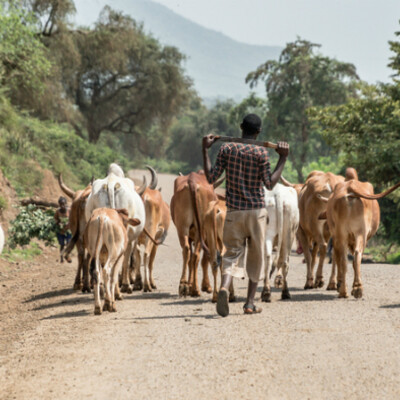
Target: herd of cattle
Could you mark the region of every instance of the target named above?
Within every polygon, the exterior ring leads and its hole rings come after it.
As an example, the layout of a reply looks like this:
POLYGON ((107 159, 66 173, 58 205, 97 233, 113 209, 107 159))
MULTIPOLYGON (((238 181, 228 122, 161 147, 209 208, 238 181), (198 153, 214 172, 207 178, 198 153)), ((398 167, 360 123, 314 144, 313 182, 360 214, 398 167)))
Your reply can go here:
MULTIPOLYGON (((217 300, 217 276, 224 248, 223 241, 223 228, 227 210, 224 196, 217 193, 215 189, 221 182, 211 185, 201 171, 175 178, 171 207, 163 200, 158 184, 156 171, 148 167, 153 177, 148 186, 144 177, 142 186, 137 187, 130 178, 126 178, 121 168, 115 164, 111 164, 106 178, 96 180, 84 189, 75 192, 66 186, 59 176, 60 188, 72 199, 70 214, 70 226, 73 236, 65 251, 67 256, 76 245, 78 254, 78 268, 73 288, 89 293, 93 286, 95 301, 95 314, 101 314, 102 310, 116 311, 115 300, 122 299, 121 292, 132 293, 132 289, 150 291, 156 287, 153 276, 154 261, 158 247, 166 237, 171 217, 176 227, 182 251, 182 273, 179 284, 179 296, 200 296, 197 268, 200 260, 203 271, 201 290, 212 294, 212 302, 217 300), (213 275, 213 288, 210 283, 208 272, 209 264, 213 275), (141 275, 141 265, 144 265, 144 281, 141 275), (104 296, 104 305, 101 307, 101 290, 104 296)), ((377 231, 380 219, 378 200, 400 187, 400 183, 381 194, 375 195, 371 184, 359 181, 355 170, 348 167, 345 177, 313 170, 304 184, 292 184, 282 178, 283 185, 278 183, 272 191, 265 190, 266 206, 268 211, 265 276, 261 300, 271 302, 270 276, 276 269, 275 286, 282 288, 282 299, 290 299, 287 280, 290 250, 296 237, 304 250, 307 272, 305 289, 323 287, 323 266, 329 239, 333 241, 332 271, 327 290, 339 290, 339 297, 347 297, 346 284, 347 255, 349 250, 353 256, 354 278, 352 296, 361 298, 363 289, 360 274, 361 258, 367 242, 377 231), (314 277, 314 268, 319 254, 319 264, 314 277), (277 253, 272 263, 273 247, 277 253)), ((230 289, 230 300, 235 301, 233 285, 230 289)))

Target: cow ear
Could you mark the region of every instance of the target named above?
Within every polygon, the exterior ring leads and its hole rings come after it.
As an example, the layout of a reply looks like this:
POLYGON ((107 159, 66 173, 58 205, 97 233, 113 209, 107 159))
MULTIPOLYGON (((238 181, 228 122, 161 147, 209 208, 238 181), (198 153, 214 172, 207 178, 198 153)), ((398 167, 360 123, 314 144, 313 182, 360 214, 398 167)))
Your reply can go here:
POLYGON ((132 225, 133 226, 137 226, 141 224, 139 223, 141 223, 139 219, 135 218, 129 218, 128 220, 128 224, 132 225))
POLYGON ((318 218, 320 220, 325 220, 327 219, 327 215, 326 211, 325 211, 321 213, 318 218))

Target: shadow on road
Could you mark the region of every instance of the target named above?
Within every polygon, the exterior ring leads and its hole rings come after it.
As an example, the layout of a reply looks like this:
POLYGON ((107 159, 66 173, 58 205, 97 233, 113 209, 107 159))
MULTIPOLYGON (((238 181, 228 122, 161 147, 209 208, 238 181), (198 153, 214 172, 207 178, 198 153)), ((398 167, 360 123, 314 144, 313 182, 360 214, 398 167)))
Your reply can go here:
POLYGON ((69 295, 73 294, 75 290, 71 289, 63 289, 46 292, 36 295, 33 296, 29 299, 24 301, 24 303, 28 303, 33 302, 39 300, 46 299, 54 297, 69 295))
POLYGON ((378 308, 389 309, 393 309, 400 308, 400 304, 390 304, 386 305, 383 305, 378 308))
POLYGON ((59 314, 57 314, 42 318, 41 320, 50 320, 64 318, 69 318, 78 317, 87 316, 91 314, 91 312, 87 310, 78 310, 80 311, 67 312, 59 314))
POLYGON ((81 296, 80 297, 76 297, 65 300, 62 300, 56 303, 46 304, 41 305, 34 308, 30 311, 36 311, 48 309, 65 306, 93 302, 93 297, 81 296))
MULTIPOLYGON (((132 320, 139 320, 137 321, 144 320, 155 320, 174 319, 187 319, 187 322, 190 322, 190 319, 194 318, 201 319, 216 319, 223 318, 215 314, 210 314, 206 315, 176 315, 156 316, 142 317, 132 318, 132 320)), ((239 315, 237 314, 231 313, 230 315, 239 315)))

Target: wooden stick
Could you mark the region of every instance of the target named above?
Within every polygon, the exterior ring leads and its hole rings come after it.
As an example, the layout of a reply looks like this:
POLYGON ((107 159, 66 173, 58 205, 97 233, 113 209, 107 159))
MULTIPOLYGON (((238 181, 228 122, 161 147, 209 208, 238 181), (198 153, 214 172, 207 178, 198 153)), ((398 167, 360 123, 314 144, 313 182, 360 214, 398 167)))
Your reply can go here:
POLYGON ((238 143, 249 144, 270 148, 275 149, 278 147, 277 144, 271 142, 265 141, 266 142, 243 138, 237 138, 225 136, 220 136, 217 140, 224 142, 229 142, 238 143))

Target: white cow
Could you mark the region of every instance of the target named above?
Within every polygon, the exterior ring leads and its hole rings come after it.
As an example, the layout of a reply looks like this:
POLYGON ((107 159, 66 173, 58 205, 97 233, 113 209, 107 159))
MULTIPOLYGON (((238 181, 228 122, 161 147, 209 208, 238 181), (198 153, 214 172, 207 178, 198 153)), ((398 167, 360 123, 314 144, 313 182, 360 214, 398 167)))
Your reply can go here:
MULTIPOLYGON (((128 244, 124 254, 122 273, 122 283, 121 292, 133 293, 129 280, 129 270, 130 258, 135 247, 139 236, 143 230, 145 223, 145 210, 143 202, 139 194, 136 192, 134 184, 131 179, 122 177, 112 172, 110 172, 106 178, 95 180, 92 187, 92 191, 87 200, 85 211, 86 219, 88 222, 94 209, 100 208, 127 209, 129 218, 134 218, 139 220, 140 224, 136 226, 129 225, 128 230, 128 244)), ((112 164, 109 170, 115 171, 118 169, 112 164)))
POLYGON ((271 192, 265 189, 265 199, 268 218, 266 236, 266 252, 265 273, 264 286, 262 294, 262 301, 271 302, 271 291, 269 282, 272 256, 272 251, 274 242, 277 238, 277 250, 271 273, 277 267, 277 275, 275 281, 275 287, 282 287, 282 299, 290 299, 290 295, 287 283, 287 277, 289 266, 289 257, 293 241, 295 238, 299 223, 299 219, 298 196, 294 188, 284 186, 278 183, 271 192))
POLYGON ((0 254, 1 254, 3 249, 5 240, 4 233, 4 232, 1 225, 0 226, 0 254))

